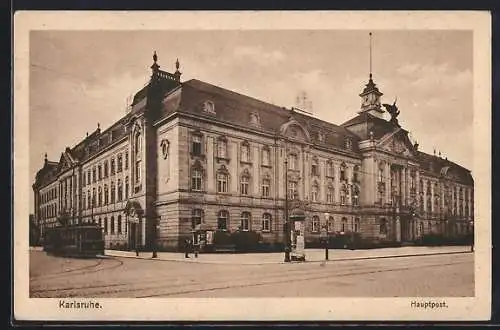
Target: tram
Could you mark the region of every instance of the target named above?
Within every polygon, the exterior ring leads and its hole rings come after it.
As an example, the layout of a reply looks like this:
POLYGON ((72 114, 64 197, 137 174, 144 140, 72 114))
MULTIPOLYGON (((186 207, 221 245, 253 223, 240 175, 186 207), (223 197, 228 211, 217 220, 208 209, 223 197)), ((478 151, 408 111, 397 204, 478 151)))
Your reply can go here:
POLYGON ((44 236, 44 250, 49 254, 72 257, 94 257, 98 255, 104 255, 104 241, 102 229, 100 226, 93 224, 78 224, 76 225, 59 226, 52 228, 46 228, 44 236))

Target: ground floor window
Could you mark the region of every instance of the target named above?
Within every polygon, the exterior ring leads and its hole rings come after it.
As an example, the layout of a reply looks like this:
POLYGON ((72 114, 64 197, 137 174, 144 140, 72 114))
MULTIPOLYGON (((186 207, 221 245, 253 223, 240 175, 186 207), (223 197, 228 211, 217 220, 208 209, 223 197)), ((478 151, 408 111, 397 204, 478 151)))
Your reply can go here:
POLYGON ((202 223, 202 220, 203 210, 199 209, 194 209, 192 215, 192 227, 194 228, 202 223))
POLYGON ((343 217, 342 219, 341 226, 341 230, 342 232, 346 232, 347 230, 347 218, 343 217))
POLYGON ((241 230, 246 231, 250 230, 251 216, 249 212, 243 212, 241 215, 241 230))
POLYGON ((314 216, 312 217, 311 230, 313 232, 319 232, 320 230, 320 223, 319 218, 318 216, 314 216))
POLYGON ((271 231, 271 215, 266 213, 266 214, 263 215, 262 224, 262 231, 267 231, 267 232, 271 231))
POLYGON ((387 220, 384 218, 383 217, 380 221, 379 229, 379 233, 384 235, 387 234, 387 220))
POLYGON ((354 225, 354 232, 358 232, 360 227, 360 220, 359 218, 355 218, 354 225))
POLYGON ((227 230, 228 228, 228 215, 227 211, 223 210, 218 213, 217 222, 217 229, 220 230, 227 230))
POLYGON ((328 232, 334 232, 335 228, 334 227, 334 218, 331 216, 328 218, 327 227, 328 232))

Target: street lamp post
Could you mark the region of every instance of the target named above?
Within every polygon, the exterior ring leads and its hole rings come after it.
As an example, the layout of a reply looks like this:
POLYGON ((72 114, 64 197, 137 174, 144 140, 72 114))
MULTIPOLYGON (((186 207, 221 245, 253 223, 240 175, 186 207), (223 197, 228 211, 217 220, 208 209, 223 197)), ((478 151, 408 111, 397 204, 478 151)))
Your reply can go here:
POLYGON ((288 159, 286 155, 285 162, 285 212, 284 235, 285 253, 285 257, 284 262, 290 262, 290 230, 290 226, 288 216, 288 172, 288 159))
POLYGON ((154 226, 153 230, 152 249, 152 258, 157 258, 157 249, 158 231, 159 222, 158 224, 158 218, 156 217, 154 221, 153 228, 154 226))
POLYGON ((329 213, 325 213, 325 217, 326 221, 324 229, 324 238, 323 236, 325 247, 325 260, 329 260, 329 244, 328 229, 329 213))

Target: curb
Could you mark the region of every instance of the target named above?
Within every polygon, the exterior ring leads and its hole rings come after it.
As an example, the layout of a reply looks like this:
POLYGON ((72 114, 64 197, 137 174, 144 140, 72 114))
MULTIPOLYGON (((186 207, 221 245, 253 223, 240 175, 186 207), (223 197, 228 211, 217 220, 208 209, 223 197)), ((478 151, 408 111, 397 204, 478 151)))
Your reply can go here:
MULTIPOLYGON (((419 254, 397 255, 378 256, 366 257, 361 257, 347 258, 327 260, 316 260, 301 262, 290 262, 290 264, 311 263, 321 263, 325 262, 327 263, 349 261, 380 259, 411 257, 413 257, 443 255, 464 254, 467 253, 474 253, 471 251, 459 251, 455 252, 445 252, 429 253, 419 254)), ((106 254, 104 256, 116 258, 130 258, 146 260, 157 261, 167 261, 171 262, 192 263, 207 264, 228 265, 259 265, 282 264, 288 264, 283 261, 279 262, 272 262, 250 263, 228 263, 220 262, 200 261, 196 259, 189 258, 189 261, 187 260, 165 259, 148 257, 134 256, 122 256, 106 254)))

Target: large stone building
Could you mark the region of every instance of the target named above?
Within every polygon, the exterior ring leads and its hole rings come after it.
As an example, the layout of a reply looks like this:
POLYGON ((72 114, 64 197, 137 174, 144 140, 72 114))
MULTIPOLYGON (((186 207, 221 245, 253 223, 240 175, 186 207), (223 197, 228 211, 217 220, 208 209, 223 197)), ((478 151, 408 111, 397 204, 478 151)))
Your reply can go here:
POLYGON ((384 110, 380 101, 381 94, 371 76, 362 93, 360 110, 354 118, 340 125, 323 121, 298 109, 279 107, 195 79, 181 82, 178 62, 174 74, 160 70, 155 53, 150 82, 135 95, 129 113, 105 130, 97 129, 72 148, 67 147, 56 163, 45 158, 44 166, 38 171, 33 187, 35 198, 35 219, 42 230, 63 223, 97 222, 103 227, 107 248, 135 248, 136 243, 148 250, 155 241, 160 249, 176 249, 198 224, 213 230, 246 230, 259 232, 266 243, 283 242, 283 234, 285 194, 291 199, 303 201, 299 204, 306 217, 305 242, 317 241, 323 226, 330 232, 359 232, 362 237, 374 240, 409 241, 431 232, 449 235, 462 234, 471 229, 474 211, 474 183, 470 171, 449 160, 419 151, 418 146, 410 141, 407 131, 397 123, 397 107, 383 105, 392 113, 390 121, 383 118, 384 110))

